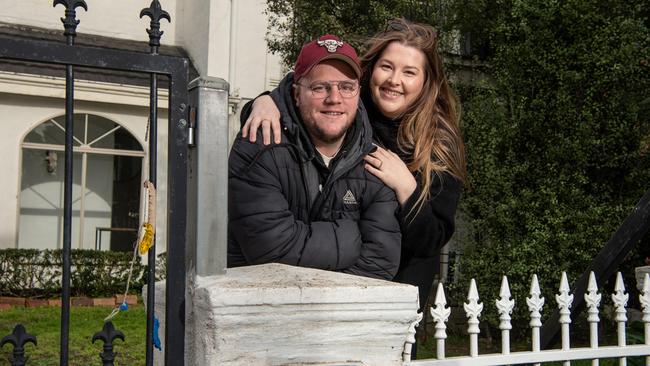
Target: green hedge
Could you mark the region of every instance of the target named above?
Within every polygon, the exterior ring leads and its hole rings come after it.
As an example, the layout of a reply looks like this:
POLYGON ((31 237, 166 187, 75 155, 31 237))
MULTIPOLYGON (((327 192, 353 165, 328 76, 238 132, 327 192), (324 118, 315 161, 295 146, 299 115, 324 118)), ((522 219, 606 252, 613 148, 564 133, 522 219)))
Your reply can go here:
MULTIPOLYGON (((498 295, 502 276, 507 275, 513 297, 517 302, 512 318, 517 330, 527 325, 528 310, 525 304, 533 274, 537 274, 548 305, 544 307, 543 320, 552 311, 561 271, 566 271, 572 284, 591 263, 649 187, 650 177, 650 67, 650 21, 641 3, 567 1, 545 2, 524 0, 490 5, 496 2, 454 2, 466 23, 465 31, 474 31, 489 42, 491 53, 486 60, 487 81, 456 87, 463 99, 463 128, 469 165, 469 188, 463 196, 462 209, 471 219, 474 234, 466 244, 459 268, 461 276, 458 302, 463 301, 471 278, 475 279, 486 304, 481 320, 498 332, 499 316, 493 304, 498 295)), ((628 267, 641 265, 644 257, 630 252, 628 267)), ((637 247, 648 248, 650 234, 637 247)), ((600 289, 611 285, 601 280, 600 289)))
MULTIPOLYGON (((59 297, 61 293, 62 257, 62 250, 12 249, 2 249, 0 253, 0 296, 12 296, 36 298, 44 298, 59 297)), ((124 292, 132 259, 132 253, 88 250, 71 250, 71 296, 108 297, 124 292)), ((145 282, 146 266, 141 264, 139 257, 133 265, 133 274, 129 292, 139 294, 145 282)), ((164 268, 164 254, 159 256, 157 263, 158 268, 164 268)), ((157 273, 157 278, 164 278, 164 271, 157 273)))

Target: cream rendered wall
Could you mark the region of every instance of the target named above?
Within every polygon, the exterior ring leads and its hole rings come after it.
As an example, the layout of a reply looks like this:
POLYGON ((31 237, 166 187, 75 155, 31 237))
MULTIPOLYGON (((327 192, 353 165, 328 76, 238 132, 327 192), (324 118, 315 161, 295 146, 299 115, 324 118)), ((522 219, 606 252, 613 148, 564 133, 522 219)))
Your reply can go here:
POLYGON ((176 44, 183 47, 187 50, 194 65, 202 76, 222 78, 230 83, 231 96, 247 98, 255 96, 268 87, 270 79, 278 79, 282 74, 279 56, 270 55, 267 49, 265 38, 268 21, 264 11, 266 7, 266 0, 193 0, 191 1, 177 1, 176 12, 178 19, 175 26, 176 44))
POLYGON ((201 76, 219 77, 227 80, 229 49, 230 0, 194 0, 192 1, 179 1, 177 5, 178 21, 176 25, 177 29, 177 45, 181 46, 186 49, 193 64, 201 76))
POLYGON ((266 7, 266 0, 237 0, 237 5, 233 12, 233 16, 236 20, 231 26, 231 33, 232 51, 229 55, 232 66, 229 71, 229 75, 226 79, 230 84, 230 99, 231 111, 229 123, 230 127, 230 141, 233 141, 240 128, 240 112, 244 104, 266 90, 271 90, 284 75, 285 71, 282 67, 280 56, 269 53, 265 38, 268 25, 268 21, 264 11, 266 7))
POLYGON ((280 57, 269 53, 266 44, 265 37, 268 23, 264 11, 266 4, 266 0, 243 0, 240 6, 236 24, 237 42, 239 46, 235 48, 235 63, 237 67, 234 77, 234 86, 231 90, 231 94, 245 98, 254 97, 271 86, 271 82, 280 79, 283 75, 280 57))

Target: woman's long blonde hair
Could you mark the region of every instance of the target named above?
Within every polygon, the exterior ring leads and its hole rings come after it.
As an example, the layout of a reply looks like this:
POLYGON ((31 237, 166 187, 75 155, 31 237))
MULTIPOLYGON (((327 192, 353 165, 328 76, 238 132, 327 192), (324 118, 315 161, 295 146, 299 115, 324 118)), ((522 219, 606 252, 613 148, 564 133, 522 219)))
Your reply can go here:
POLYGON ((420 50, 426 56, 425 79, 422 91, 415 101, 404 113, 398 131, 397 142, 400 149, 413 157, 407 164, 410 172, 419 172, 422 180, 422 190, 414 208, 418 212, 429 196, 434 173, 442 180, 441 172, 447 172, 462 182, 466 182, 466 167, 464 146, 459 126, 459 115, 457 109, 456 97, 449 85, 443 70, 442 60, 437 51, 437 35, 435 29, 428 25, 410 22, 403 19, 394 19, 389 22, 386 30, 370 38, 367 44, 367 52, 360 58, 363 72, 362 82, 363 88, 368 88, 375 64, 389 44, 395 42, 420 50))

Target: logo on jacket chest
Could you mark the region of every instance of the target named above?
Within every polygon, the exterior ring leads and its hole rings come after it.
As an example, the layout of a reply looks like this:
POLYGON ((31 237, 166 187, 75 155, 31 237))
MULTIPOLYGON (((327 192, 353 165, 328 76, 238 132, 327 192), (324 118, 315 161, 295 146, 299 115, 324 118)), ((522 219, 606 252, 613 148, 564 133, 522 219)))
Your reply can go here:
POLYGON ((358 203, 354 195, 351 190, 348 189, 342 199, 344 204, 347 205, 357 205, 358 203))

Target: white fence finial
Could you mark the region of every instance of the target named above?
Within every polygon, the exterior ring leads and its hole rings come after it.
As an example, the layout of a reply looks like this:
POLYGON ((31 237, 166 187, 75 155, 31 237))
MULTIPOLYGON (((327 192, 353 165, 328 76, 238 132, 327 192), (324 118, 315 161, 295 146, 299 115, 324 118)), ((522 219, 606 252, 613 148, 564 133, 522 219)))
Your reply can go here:
MULTIPOLYGON (((616 313, 615 320, 618 326, 617 328, 618 344, 621 347, 626 345, 626 333, 625 326, 627 321, 626 310, 626 305, 630 295, 625 293, 625 288, 621 272, 617 272, 617 276, 615 286, 615 293, 611 296, 614 304, 616 313)), ((623 366, 626 364, 626 360, 621 357, 619 364, 623 366)))
MULTIPOLYGON (((545 301, 544 297, 540 297, 541 293, 538 281, 537 275, 533 273, 533 277, 531 282, 530 297, 526 299, 530 314, 531 319, 529 324, 531 327, 531 332, 532 338, 531 337, 532 348, 531 346, 533 352, 540 352, 540 329, 542 325, 541 320, 541 312, 545 301)), ((538 362, 536 366, 540 365, 538 362)))
MULTIPOLYGON (((639 295, 639 298, 643 313, 642 321, 644 322, 645 344, 650 346, 650 274, 645 273, 644 278, 642 289, 642 294, 639 295)), ((650 365, 650 356, 646 356, 646 365, 650 365)))
POLYGON ((601 294, 597 294, 598 287, 596 282, 595 275, 592 270, 590 273, 588 285, 587 292, 584 296, 588 309, 588 322, 599 322, 599 311, 598 309, 600 305, 601 299, 601 294))
POLYGON ((510 322, 511 319, 510 314, 511 314, 515 304, 515 301, 510 299, 511 295, 508 283, 506 276, 503 276, 500 291, 500 299, 496 301, 496 306, 500 315, 501 322, 498 329, 512 329, 510 322))
MULTIPOLYGON (((598 337, 599 309, 601 298, 601 294, 597 293, 598 289, 594 273, 592 270, 590 273, 587 291, 584 295, 584 298, 587 305, 588 316, 587 320, 590 328, 590 347, 594 349, 598 348, 598 337)), ((599 366, 599 361, 597 358, 592 361, 592 366, 599 366)))
POLYGON ((470 287, 467 298, 468 303, 464 303, 464 308, 466 312, 466 316, 469 318, 468 322, 469 326, 468 329, 468 333, 473 334, 478 334, 480 333, 478 316, 479 318, 484 307, 482 303, 478 303, 479 297, 475 280, 471 278, 470 287))
MULTIPOLYGON (((573 295, 569 294, 569 287, 566 272, 563 271, 559 291, 559 295, 555 296, 558 304, 560 316, 559 321, 561 325, 561 334, 562 350, 566 351, 570 350, 570 341, 569 326, 571 322, 570 314, 571 315, 570 309, 573 299, 573 295)), ((563 366, 570 366, 570 361, 564 361, 563 366)))
MULTIPOLYGON (((650 323, 650 274, 645 273, 644 277, 644 281, 642 289, 642 294, 639 295, 639 299, 643 310, 643 316, 642 320, 646 323, 650 323)), ((646 341, 650 341, 650 336, 646 336, 646 341)))
POLYGON ((480 333, 478 316, 479 317, 483 309, 483 304, 478 304, 479 297, 475 280, 471 278, 470 286, 467 298, 468 302, 463 304, 468 320, 468 332, 470 335, 470 356, 474 357, 478 356, 478 334, 480 333))
POLYGON ((431 308, 430 312, 436 325, 436 332, 434 336, 437 339, 447 339, 445 328, 446 329, 445 323, 447 322, 451 312, 451 308, 446 307, 447 304, 442 283, 439 283, 438 285, 436 294, 434 302, 435 307, 431 308), (438 325, 440 322, 441 326, 438 325))
POLYGON ((562 274, 561 281, 559 289, 559 295, 556 295, 556 300, 558 304, 560 312, 560 317, 559 322, 562 324, 571 324, 570 314, 571 315, 570 309, 573 301, 573 295, 569 294, 569 287, 566 272, 563 271, 562 274))
POLYGON ((500 322, 499 329, 504 330, 508 330, 512 329, 510 321, 511 319, 510 314, 511 314, 515 304, 515 301, 510 299, 511 295, 508 283, 506 276, 503 276, 500 291, 500 299, 495 301, 498 312, 500 316, 500 322))
POLYGON ((446 329, 446 323, 451 313, 451 308, 446 307, 447 304, 442 283, 438 283, 437 291, 434 302, 435 307, 430 308, 430 312, 435 323, 435 331, 434 338, 436 339, 437 347, 436 345, 437 357, 439 359, 445 359, 445 339, 447 338, 446 329))
POLYGON ((615 306, 616 310, 616 315, 615 320, 618 322, 627 322, 626 309, 627 303, 630 295, 625 293, 625 288, 621 272, 617 272, 615 287, 615 292, 612 296, 612 300, 615 306))
POLYGON ((511 314, 515 304, 515 301, 511 299, 511 295, 506 275, 503 276, 500 291, 500 299, 495 301, 499 316, 500 321, 499 328, 502 332, 502 354, 510 354, 510 347, 509 330, 512 329, 510 313, 511 314))
POLYGON ((529 324, 532 327, 542 327, 541 318, 541 313, 545 300, 543 297, 540 297, 541 293, 538 281, 537 275, 535 273, 532 279, 530 293, 530 297, 525 299, 529 308, 531 320, 529 324))
POLYGON ((410 325, 408 329, 408 333, 407 338, 405 343, 402 357, 403 365, 409 365, 411 360, 412 345, 415 343, 415 339, 416 329, 415 329, 422 319, 424 313, 418 313, 416 318, 410 325))

